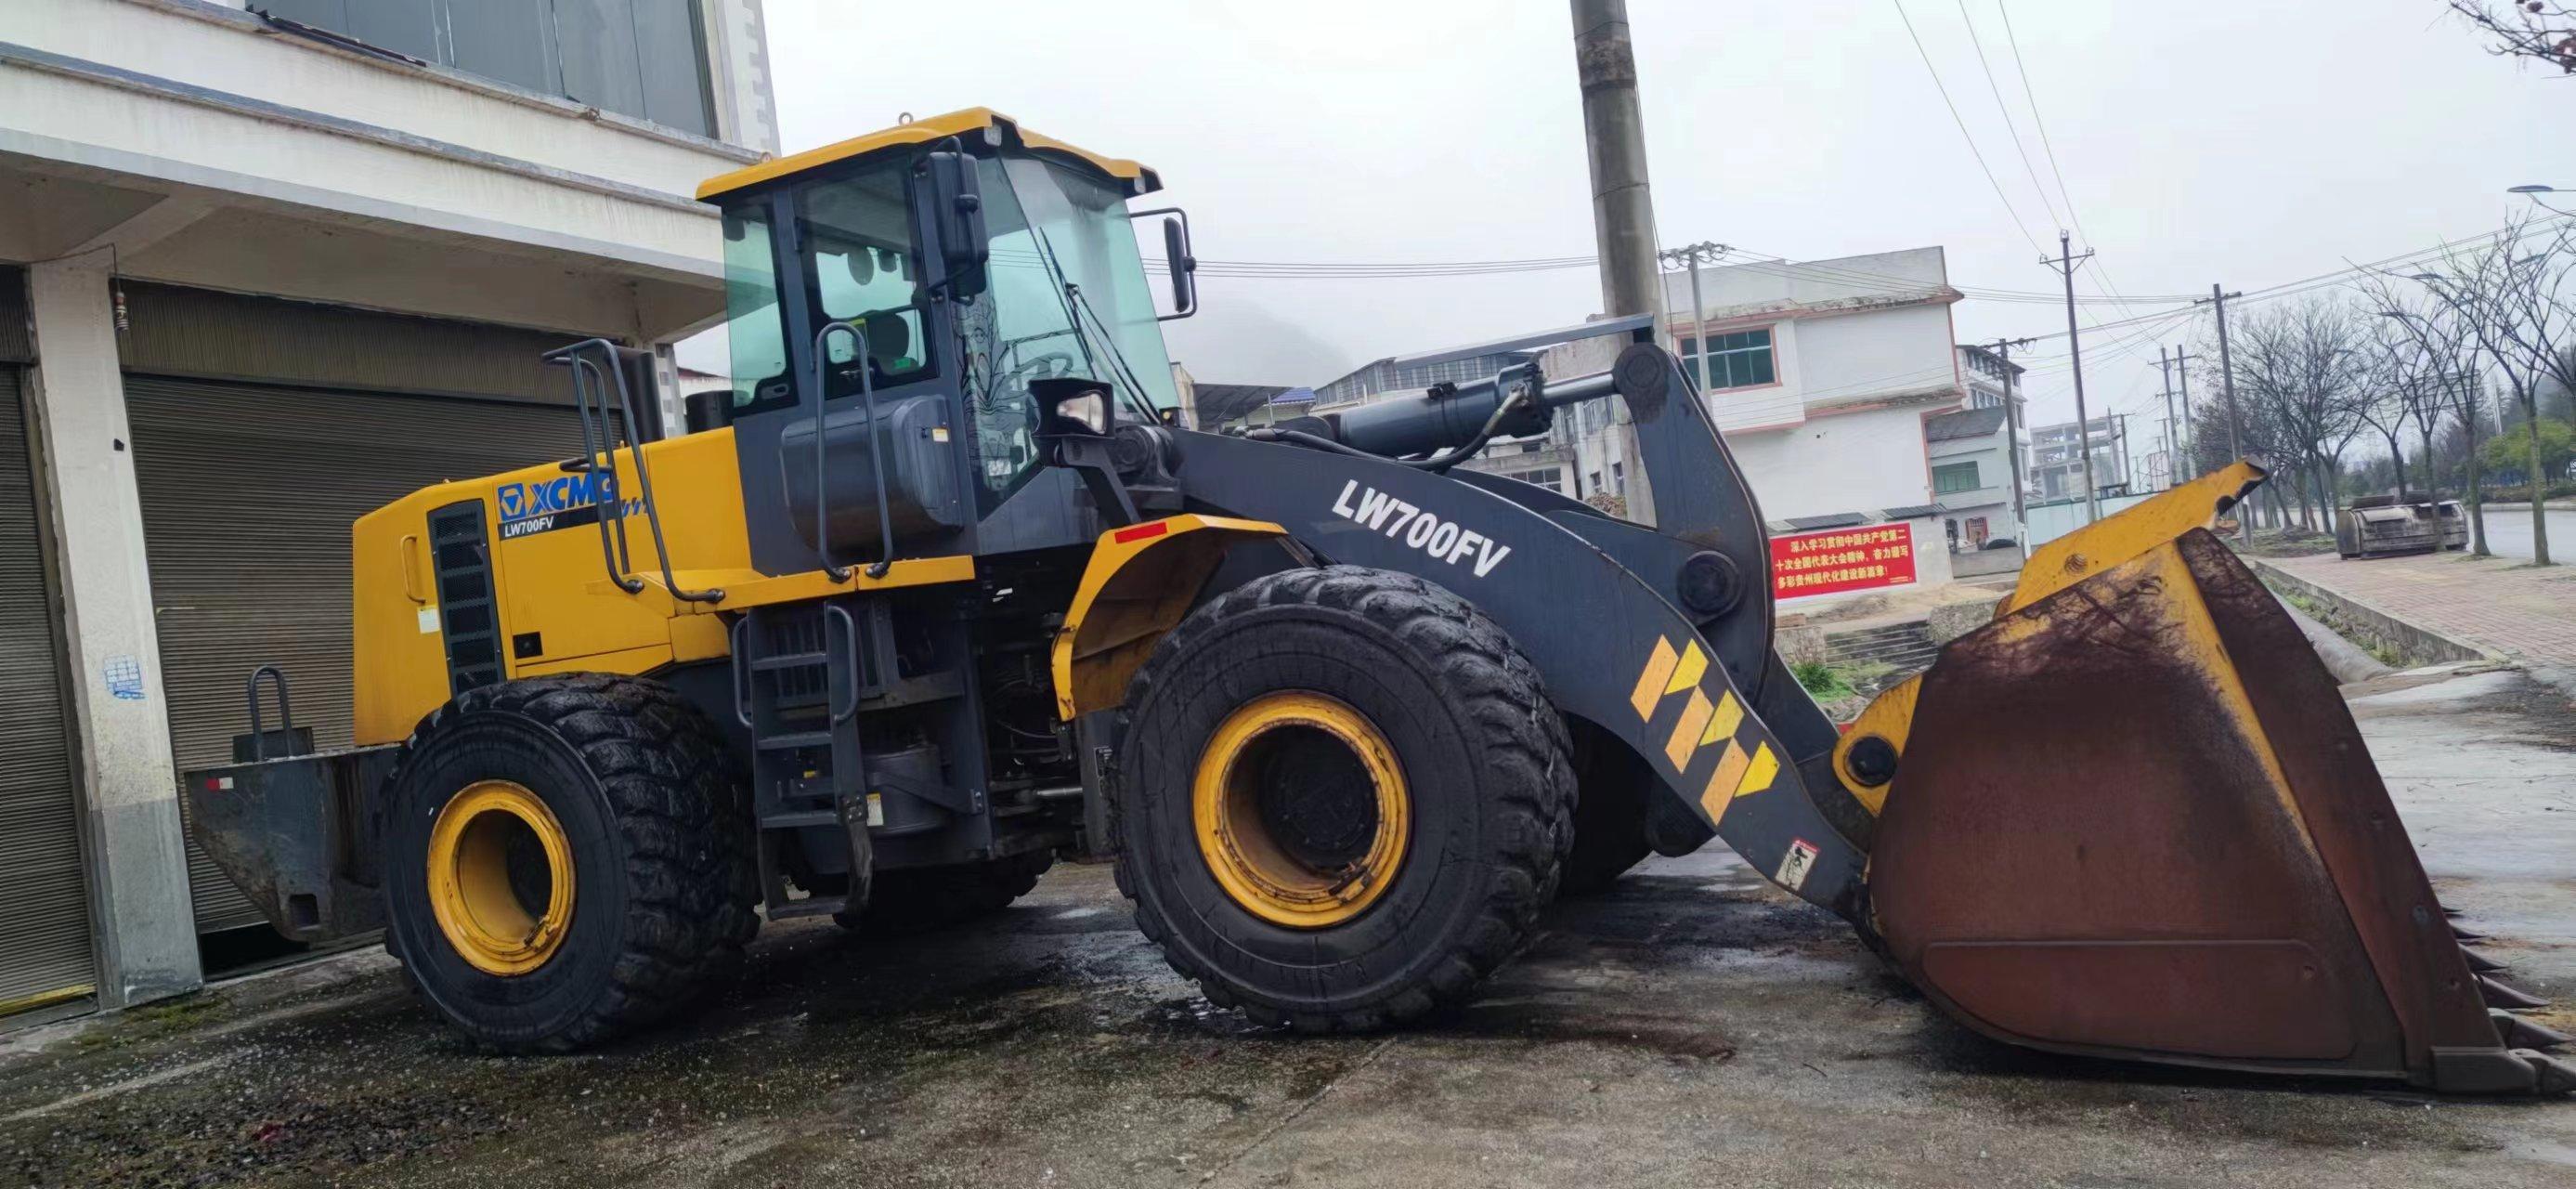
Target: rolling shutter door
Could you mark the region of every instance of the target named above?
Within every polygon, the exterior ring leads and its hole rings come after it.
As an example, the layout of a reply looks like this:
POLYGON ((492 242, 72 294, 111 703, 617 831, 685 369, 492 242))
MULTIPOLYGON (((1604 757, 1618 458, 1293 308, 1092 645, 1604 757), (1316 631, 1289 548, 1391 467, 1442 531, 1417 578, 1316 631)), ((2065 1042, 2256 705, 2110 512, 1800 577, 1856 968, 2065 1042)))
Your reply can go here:
POLYGON ((54 608, 40 545, 29 443, 17 369, 0 364, 0 1013, 88 992, 95 978, 77 802, 69 754, 66 694, 57 660, 54 608))
MULTIPOLYGON (((128 375, 126 388, 175 760, 181 770, 229 762, 233 735, 248 731, 244 684, 253 667, 278 663, 288 675, 297 726, 310 726, 321 749, 350 746, 352 697, 349 531, 356 517, 423 487, 581 454, 579 423, 569 408, 430 397, 393 396, 128 375)), ((190 836, 188 852, 197 928, 205 932, 261 922, 261 918, 190 836)))

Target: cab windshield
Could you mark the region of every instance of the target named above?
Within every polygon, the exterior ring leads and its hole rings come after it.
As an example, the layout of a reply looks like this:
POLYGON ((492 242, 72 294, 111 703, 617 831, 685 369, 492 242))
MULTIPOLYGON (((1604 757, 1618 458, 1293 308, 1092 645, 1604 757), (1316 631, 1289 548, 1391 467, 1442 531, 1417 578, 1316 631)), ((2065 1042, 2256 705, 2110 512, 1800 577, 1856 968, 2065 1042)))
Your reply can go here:
POLYGON ((1017 154, 977 162, 990 244, 989 291, 959 311, 970 362, 968 388, 979 450, 983 500, 987 511, 1026 482, 1038 463, 1039 409, 1028 391, 1031 380, 1076 376, 1109 383, 1117 394, 1123 418, 1154 421, 1177 406, 1177 396, 1146 275, 1119 189, 1070 169, 1017 154))

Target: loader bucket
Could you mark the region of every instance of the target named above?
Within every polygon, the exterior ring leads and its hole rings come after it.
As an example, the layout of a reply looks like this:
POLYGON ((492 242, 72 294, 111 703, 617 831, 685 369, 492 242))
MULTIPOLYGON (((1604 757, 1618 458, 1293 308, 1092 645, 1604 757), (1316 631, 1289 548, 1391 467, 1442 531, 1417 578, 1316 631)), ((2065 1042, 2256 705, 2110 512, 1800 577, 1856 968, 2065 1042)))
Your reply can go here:
POLYGON ((1973 1029, 2014 1044, 2070 1053, 2235 1069, 2396 1078, 2439 1090, 2470 1093, 2549 1092, 2576 1088, 2576 1066, 2521 1046, 2551 1035, 2500 1011, 2514 993, 2473 970, 2432 890, 2337 686, 2275 599, 2220 541, 2200 527, 2138 536, 2154 515, 2116 529, 2110 520, 2085 531, 2092 541, 2039 555, 1996 621, 1950 644, 1920 681, 1877 829, 1868 873, 1873 917, 1889 958, 1936 1002, 1973 1029))

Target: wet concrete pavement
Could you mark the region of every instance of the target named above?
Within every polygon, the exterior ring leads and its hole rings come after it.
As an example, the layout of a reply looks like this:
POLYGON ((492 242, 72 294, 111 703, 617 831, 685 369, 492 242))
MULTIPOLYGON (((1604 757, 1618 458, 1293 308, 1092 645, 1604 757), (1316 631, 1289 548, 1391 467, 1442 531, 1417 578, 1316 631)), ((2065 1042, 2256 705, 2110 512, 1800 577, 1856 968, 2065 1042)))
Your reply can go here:
MULTIPOLYGON (((1313 1039, 1268 1034, 1206 1006, 1134 932, 1103 868, 1062 867, 999 919, 931 939, 870 944, 809 921, 765 931, 743 982, 692 1020, 579 1058, 511 1060, 472 1053, 412 1002, 381 953, 351 955, 107 1021, 34 1030, 0 1041, 0 1185, 738 1186, 1841 1185, 2576 1185, 2576 1104, 2439 1100, 2395 1086, 2286 1082, 2052 1058, 2000 1048, 1947 1023, 1864 952, 1836 919, 1782 896, 1717 846, 1685 860, 1653 860, 1606 896, 1557 906, 1531 948, 1458 1017, 1394 1035, 1313 1039)), ((2499 935, 2488 947, 2535 993, 2576 996, 2576 714, 2544 687, 2511 672, 2384 680, 2356 711, 2445 898, 2499 935)))

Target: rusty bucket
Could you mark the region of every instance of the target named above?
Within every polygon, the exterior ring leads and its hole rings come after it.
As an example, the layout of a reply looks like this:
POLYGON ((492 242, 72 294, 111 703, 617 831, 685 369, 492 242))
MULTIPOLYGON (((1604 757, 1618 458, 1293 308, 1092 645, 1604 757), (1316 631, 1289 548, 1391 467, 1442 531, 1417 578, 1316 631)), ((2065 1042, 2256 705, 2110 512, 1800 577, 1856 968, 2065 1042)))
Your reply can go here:
POLYGON ((2482 975, 2457 941, 2333 679, 2268 590, 2204 527, 2169 534, 2150 517, 2040 556, 1994 622, 1948 645, 1914 691, 1901 765, 1886 786, 1868 873, 1874 925, 1891 960, 1942 1007, 1974 1029, 2009 1043, 2070 1053, 2235 1069, 2395 1078, 2447 1092, 2553 1092, 2576 1088, 2576 1067, 2533 1048, 2563 1039, 2509 1012, 2536 1002, 2482 975))

